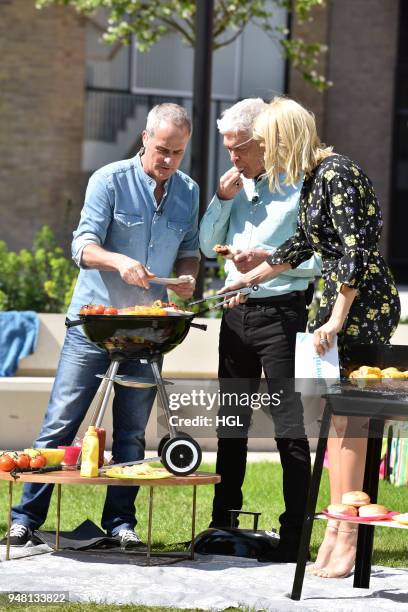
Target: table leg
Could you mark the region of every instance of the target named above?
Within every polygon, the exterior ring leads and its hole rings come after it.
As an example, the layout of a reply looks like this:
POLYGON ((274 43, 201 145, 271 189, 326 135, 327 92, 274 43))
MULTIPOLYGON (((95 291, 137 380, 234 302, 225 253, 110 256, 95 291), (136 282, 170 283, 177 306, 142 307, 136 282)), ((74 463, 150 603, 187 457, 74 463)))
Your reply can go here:
POLYGON ((8 517, 8 528, 7 535, 6 556, 6 560, 10 560, 10 532, 12 520, 11 517, 12 506, 13 490, 13 481, 9 481, 9 496, 8 517))
POLYGON ((191 543, 191 550, 190 559, 194 561, 194 544, 195 534, 196 512, 196 490, 197 488, 194 484, 193 489, 192 511, 192 522, 191 543))
POLYGON ((320 430, 310 488, 307 502, 304 522, 301 537, 294 579, 291 596, 291 600, 300 600, 308 554, 316 507, 320 484, 325 452, 330 425, 331 417, 331 408, 327 400, 323 415, 320 430))
POLYGON ((59 550, 60 534, 60 521, 61 499, 61 484, 57 484, 57 508, 56 533, 55 550, 57 551, 59 550))
POLYGON ((148 527, 148 531, 147 552, 147 565, 150 565, 151 553, 151 546, 152 524, 153 502, 153 488, 152 486, 148 489, 150 489, 149 498, 149 504, 148 527))
MULTIPOLYGON (((367 448, 363 489, 370 497, 371 503, 376 503, 378 494, 379 474, 381 455, 382 440, 384 429, 384 421, 377 419, 370 419, 369 422, 367 448)), ((353 586, 356 588, 369 588, 374 535, 375 526, 359 524, 355 569, 353 586)))

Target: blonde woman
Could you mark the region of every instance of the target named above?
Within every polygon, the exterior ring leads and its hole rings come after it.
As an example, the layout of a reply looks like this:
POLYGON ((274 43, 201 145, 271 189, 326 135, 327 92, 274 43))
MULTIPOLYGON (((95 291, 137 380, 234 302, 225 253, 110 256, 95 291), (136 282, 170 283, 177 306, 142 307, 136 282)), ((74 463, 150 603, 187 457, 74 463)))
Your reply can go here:
MULTIPOLYGON (((222 291, 260 283, 302 263, 316 253, 322 257, 323 265, 324 289, 316 318, 311 326, 316 351, 321 354, 331 347, 337 334, 342 374, 347 370, 350 348, 353 343, 388 343, 399 321, 400 311, 399 297, 391 274, 378 249, 382 225, 381 212, 371 182, 357 164, 322 144, 319 140, 313 115, 293 100, 279 97, 273 100, 265 111, 257 118, 254 128, 254 136, 264 149, 265 166, 271 190, 279 189, 281 184, 295 184, 303 174, 304 182, 300 198, 298 225, 295 235, 278 248, 265 262, 242 276, 240 280, 224 287, 222 291)), ((366 439, 359 437, 347 438, 343 420, 332 420, 338 435, 330 437, 328 445, 331 503, 339 503, 344 492, 362 489, 366 439)), ((312 572, 322 577, 346 577, 351 573, 355 560, 357 529, 351 522, 329 521, 312 572)), ((228 306, 234 307, 239 300, 233 297, 228 306)))

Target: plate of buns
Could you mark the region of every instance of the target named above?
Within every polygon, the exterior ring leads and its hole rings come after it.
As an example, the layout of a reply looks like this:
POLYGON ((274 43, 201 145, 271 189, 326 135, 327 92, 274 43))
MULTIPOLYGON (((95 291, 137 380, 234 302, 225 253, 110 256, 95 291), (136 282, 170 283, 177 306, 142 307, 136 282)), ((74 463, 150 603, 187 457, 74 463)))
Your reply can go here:
POLYGON ((344 520, 350 520, 354 522, 365 522, 387 520, 391 519, 399 513, 393 512, 388 508, 381 504, 376 504, 370 503, 370 498, 364 491, 352 491, 347 493, 343 494, 341 503, 331 504, 321 513, 329 518, 344 520))
POLYGON ((395 367, 390 367, 382 369, 378 367, 372 366, 366 366, 364 365, 356 370, 352 371, 349 375, 349 379, 354 380, 376 380, 391 379, 408 380, 408 371, 402 371, 395 367))

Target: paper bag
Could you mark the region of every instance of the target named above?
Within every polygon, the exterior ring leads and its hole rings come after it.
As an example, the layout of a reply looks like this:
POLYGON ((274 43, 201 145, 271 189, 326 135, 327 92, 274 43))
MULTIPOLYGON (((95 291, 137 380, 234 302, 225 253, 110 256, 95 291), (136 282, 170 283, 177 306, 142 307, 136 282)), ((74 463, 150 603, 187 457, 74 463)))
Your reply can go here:
POLYGON ((334 346, 322 356, 316 353, 313 343, 313 334, 309 333, 302 333, 298 332, 296 336, 295 369, 295 378, 302 378, 325 379, 340 379, 340 374, 339 361, 337 343, 337 338, 336 336, 334 346))

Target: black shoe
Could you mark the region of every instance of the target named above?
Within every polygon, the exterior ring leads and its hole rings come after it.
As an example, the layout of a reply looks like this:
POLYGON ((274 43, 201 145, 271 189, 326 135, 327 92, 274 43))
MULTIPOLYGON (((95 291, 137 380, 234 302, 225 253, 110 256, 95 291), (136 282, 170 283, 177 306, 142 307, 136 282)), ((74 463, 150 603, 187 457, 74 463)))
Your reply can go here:
MULTIPOLYGON (((33 534, 31 529, 25 525, 17 523, 11 525, 10 532, 10 545, 15 546, 24 546, 33 538, 33 534)), ((5 545, 7 544, 7 533, 5 537, 1 540, 0 544, 5 545)))
POLYGON ((137 548, 144 545, 143 544, 137 533, 132 529, 126 529, 124 528, 119 531, 117 535, 113 536, 120 544, 121 549, 132 549, 137 548))

